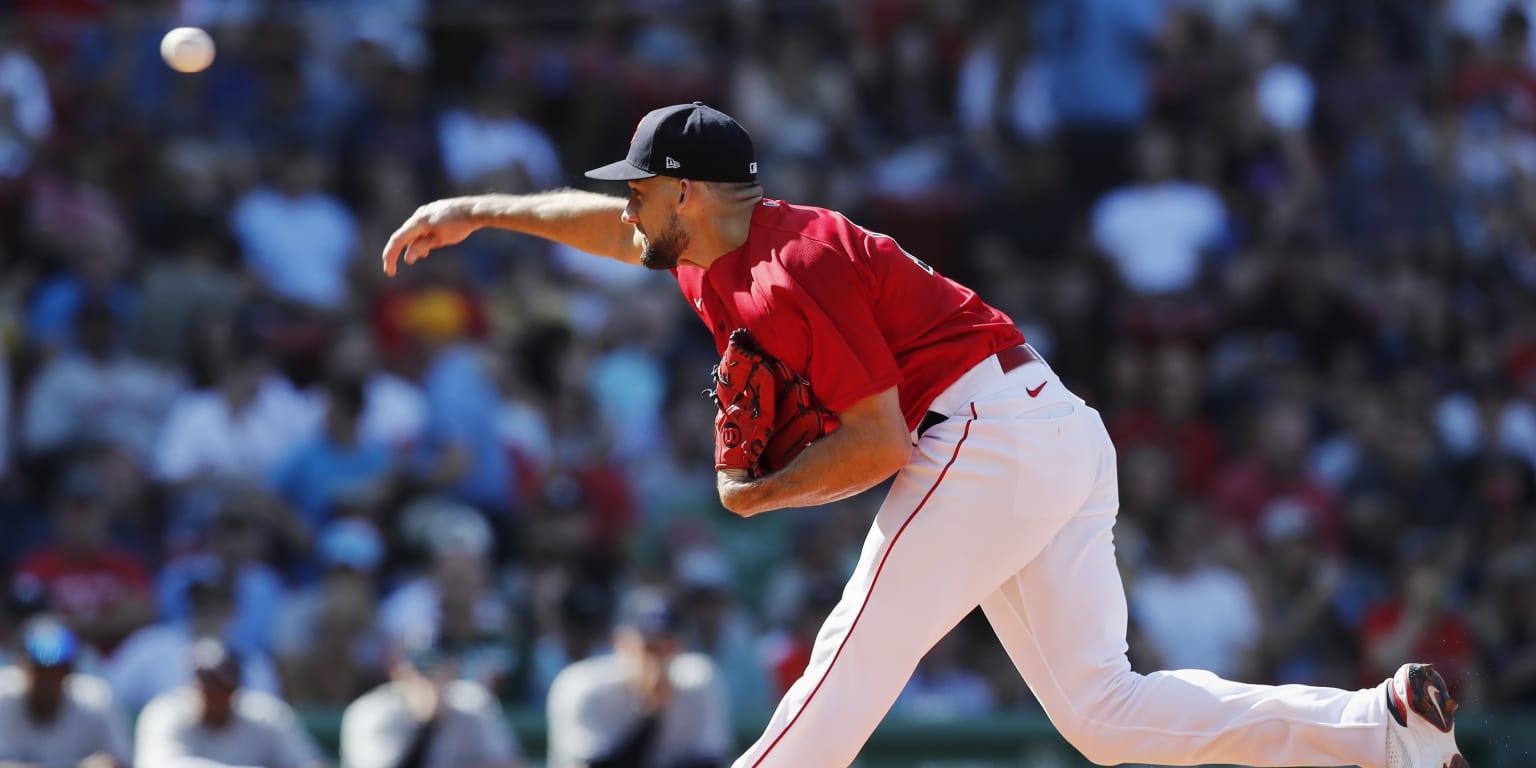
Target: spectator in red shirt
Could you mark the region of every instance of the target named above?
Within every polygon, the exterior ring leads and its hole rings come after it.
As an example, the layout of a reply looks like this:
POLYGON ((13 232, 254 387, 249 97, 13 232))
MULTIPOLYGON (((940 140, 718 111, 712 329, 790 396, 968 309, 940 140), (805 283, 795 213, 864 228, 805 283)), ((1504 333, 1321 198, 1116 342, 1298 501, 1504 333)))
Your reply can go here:
POLYGON ((1401 555, 1396 582, 1402 586, 1401 593, 1378 602, 1366 612, 1359 631, 1362 654, 1360 679, 1374 684, 1384 673, 1391 674, 1400 658, 1410 657, 1433 663, 1451 685, 1453 695, 1462 700, 1478 700, 1482 697, 1466 689, 1483 677, 1477 673, 1478 651, 1476 636, 1471 626, 1449 602, 1447 593, 1452 571, 1424 546, 1405 546, 1400 549, 1401 555))
POLYGON ((1294 400, 1280 399, 1263 405, 1256 416, 1246 457, 1223 470, 1216 478, 1210 494, 1210 507, 1220 521, 1236 526, 1257 543, 1257 529, 1263 511, 1276 501, 1287 498, 1305 509, 1325 548, 1333 552, 1339 544, 1338 518, 1332 497, 1306 473, 1306 461, 1313 437, 1306 406, 1294 400))
POLYGON ((1187 494, 1198 497, 1207 491, 1219 466, 1221 451, 1219 435, 1209 421, 1200 412, 1202 392, 1198 357, 1190 346, 1180 343, 1169 343, 1159 348, 1153 356, 1146 405, 1122 411, 1110 425, 1110 431, 1121 451, 1128 452, 1134 447, 1148 444, 1160 447, 1177 458, 1180 489, 1187 494))
POLYGON ((1536 124, 1536 78, 1527 64, 1527 53, 1529 49, 1530 21, 1521 10, 1511 7, 1501 17, 1496 41, 1455 74, 1450 90, 1451 101, 1457 108, 1490 107, 1510 117, 1523 126, 1530 127, 1536 124))
POLYGON ((95 469, 80 464, 67 471, 55 500, 51 517, 51 539, 40 548, 23 557, 13 577, 21 584, 28 583, 43 590, 50 608, 68 621, 81 639, 92 644, 106 656, 132 631, 148 623, 153 615, 149 573, 141 557, 111 542, 111 519, 104 486, 95 469))

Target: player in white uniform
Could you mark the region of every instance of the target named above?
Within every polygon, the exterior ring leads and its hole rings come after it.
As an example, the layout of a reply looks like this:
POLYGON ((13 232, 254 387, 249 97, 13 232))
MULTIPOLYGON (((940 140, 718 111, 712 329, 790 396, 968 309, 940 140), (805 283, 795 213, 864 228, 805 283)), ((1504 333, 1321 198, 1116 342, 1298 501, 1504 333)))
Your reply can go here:
POLYGON ((707 654, 681 651, 679 617, 665 594, 642 588, 627 596, 620 625, 614 632, 614 652, 573 663, 555 678, 548 698, 549 768, 714 768, 726 764, 732 747, 728 701, 717 666, 707 654))
POLYGON ((461 664, 455 649, 444 647, 435 629, 421 628, 395 640, 390 651, 389 680, 351 703, 344 712, 341 727, 341 758, 346 768, 523 768, 521 746, 505 721, 500 703, 488 689, 474 680, 462 679, 461 664))
POLYGON ((114 707, 110 690, 104 680, 72 671, 79 645, 76 635, 63 624, 50 618, 34 618, 22 629, 18 665, 0 668, 0 766, 82 766, 86 768, 126 768, 130 763, 126 725, 114 707))
POLYGON ((764 198, 750 136, 730 117, 697 102, 654 110, 636 128, 627 157, 587 175, 629 184, 628 199, 574 191, 453 198, 424 205, 394 233, 382 254, 386 273, 460 241, 484 226, 523 232, 636 265, 670 270, 721 348, 733 327, 748 327, 771 353, 804 377, 842 424, 775 472, 750 480, 725 470, 717 478, 723 505, 742 516, 825 503, 867 490, 896 475, 842 599, 819 632, 808 670, 783 699, 760 739, 735 763, 744 768, 847 766, 896 698, 924 653, 978 604, 1056 728, 1094 762, 1463 768, 1453 734, 1455 706, 1439 673, 1422 665, 1404 665, 1393 679, 1363 691, 1235 683, 1198 669, 1136 674, 1126 658, 1127 605, 1112 545, 1118 498, 1115 452, 1099 413, 1073 394, 1015 330, 1012 321, 883 236, 863 230, 835 212, 764 198))
MULTIPOLYGON (((323 768, 326 764, 315 742, 287 703, 273 695, 259 691, 241 690, 241 666, 238 658, 220 640, 205 638, 194 644, 192 652, 195 685, 174 689, 151 700, 140 714, 136 728, 135 748, 137 765, 159 768, 244 768, 251 765, 267 768, 323 768)), ((183 659, 166 659, 160 663, 186 663, 183 659)))

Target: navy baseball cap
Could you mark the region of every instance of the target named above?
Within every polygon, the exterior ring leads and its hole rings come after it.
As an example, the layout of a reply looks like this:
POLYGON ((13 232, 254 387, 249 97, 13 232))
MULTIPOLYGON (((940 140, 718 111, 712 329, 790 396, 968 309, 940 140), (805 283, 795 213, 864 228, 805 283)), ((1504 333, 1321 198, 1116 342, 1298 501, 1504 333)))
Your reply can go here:
POLYGON ((204 683, 210 683, 227 688, 238 688, 242 679, 242 661, 237 653, 220 638, 208 636, 197 639, 194 643, 191 652, 194 677, 204 683))
POLYGON ((656 589, 642 587, 634 590, 624 598, 619 625, 632 629, 649 641, 676 636, 683 628, 681 619, 668 595, 656 589))
POLYGON ((747 131, 731 117, 700 102, 688 104, 668 106, 651 111, 640 121, 632 138, 627 158, 586 172, 588 178, 609 181, 628 181, 663 176, 713 182, 756 182, 757 166, 753 143, 747 131))

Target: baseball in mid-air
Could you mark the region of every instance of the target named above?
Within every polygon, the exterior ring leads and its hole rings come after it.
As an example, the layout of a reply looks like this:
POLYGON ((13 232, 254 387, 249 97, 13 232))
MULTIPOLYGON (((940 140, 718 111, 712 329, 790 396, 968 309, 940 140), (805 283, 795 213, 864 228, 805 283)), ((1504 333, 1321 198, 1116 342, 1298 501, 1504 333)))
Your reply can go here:
POLYGON ((163 37, 160 48, 162 56, 168 65, 179 72, 188 73, 200 72, 211 64, 215 56, 215 48, 213 40, 207 32, 198 27, 179 27, 171 30, 163 37))

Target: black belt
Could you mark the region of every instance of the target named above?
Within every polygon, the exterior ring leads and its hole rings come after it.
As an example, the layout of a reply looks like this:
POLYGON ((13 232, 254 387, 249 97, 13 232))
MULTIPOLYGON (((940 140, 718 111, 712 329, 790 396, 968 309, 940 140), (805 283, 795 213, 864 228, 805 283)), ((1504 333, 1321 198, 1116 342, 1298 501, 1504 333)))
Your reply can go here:
MULTIPOLYGON (((1033 347, 1026 343, 997 352, 995 357, 1003 373, 1006 374, 1030 362, 1042 361, 1043 359, 1033 347)), ((948 415, 929 410, 917 426, 916 434, 919 438, 929 429, 946 420, 948 415)))

